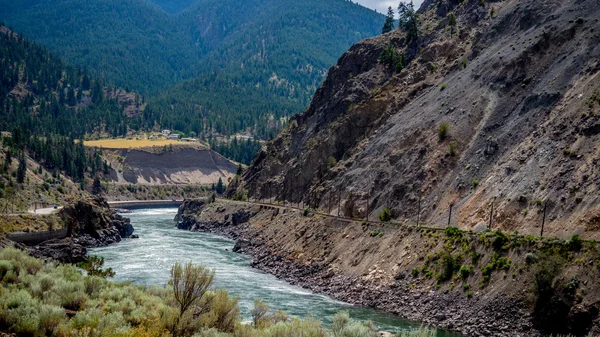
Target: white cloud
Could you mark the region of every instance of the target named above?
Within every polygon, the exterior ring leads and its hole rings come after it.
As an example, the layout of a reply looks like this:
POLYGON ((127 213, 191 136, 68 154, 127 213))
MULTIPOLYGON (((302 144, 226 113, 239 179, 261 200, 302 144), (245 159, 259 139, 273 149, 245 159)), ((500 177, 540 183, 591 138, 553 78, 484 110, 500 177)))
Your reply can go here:
MULTIPOLYGON (((368 8, 374 9, 381 13, 385 14, 390 5, 396 13, 400 0, 354 0, 354 2, 357 2, 368 8)), ((424 0, 413 0, 415 7, 418 8, 424 0)))

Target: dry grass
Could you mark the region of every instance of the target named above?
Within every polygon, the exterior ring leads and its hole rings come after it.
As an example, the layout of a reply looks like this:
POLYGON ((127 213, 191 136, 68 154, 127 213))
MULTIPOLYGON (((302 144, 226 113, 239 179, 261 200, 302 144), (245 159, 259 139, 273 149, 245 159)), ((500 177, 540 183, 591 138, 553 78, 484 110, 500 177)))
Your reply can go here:
POLYGON ((25 214, 21 215, 0 215, 0 235, 2 234, 25 230, 26 229, 32 232, 63 228, 63 224, 62 221, 58 215, 32 215, 25 214))
POLYGON ((127 139, 120 138, 116 139, 105 139, 89 141, 84 141, 84 145, 88 147, 99 147, 107 149, 118 149, 141 148, 157 146, 161 147, 164 146, 172 145, 196 147, 200 145, 197 143, 191 143, 183 142, 175 140, 159 139, 155 140, 143 139, 127 139))

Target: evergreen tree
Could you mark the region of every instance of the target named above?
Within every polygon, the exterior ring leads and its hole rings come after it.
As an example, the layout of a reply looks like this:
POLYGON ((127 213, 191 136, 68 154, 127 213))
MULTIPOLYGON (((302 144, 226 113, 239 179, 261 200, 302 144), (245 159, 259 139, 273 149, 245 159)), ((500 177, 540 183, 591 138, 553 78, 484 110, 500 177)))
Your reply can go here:
POLYGON ((219 178, 219 179, 216 186, 216 190, 217 194, 222 194, 224 191, 225 190, 223 182, 221 178, 219 178))
POLYGON ((22 153, 19 159, 19 165, 17 171, 17 183, 21 184, 25 182, 26 173, 27 169, 26 157, 25 157, 24 153, 22 153))
POLYGON ((457 24, 457 20, 456 15, 452 12, 448 14, 448 24, 450 28, 450 36, 452 37, 456 32, 457 24))
POLYGON ((388 14, 387 12, 386 19, 384 25, 382 29, 382 34, 384 34, 390 32, 394 29, 394 12, 391 6, 388 9, 388 14))
POLYGON ((239 164, 237 170, 236 175, 241 176, 243 172, 243 169, 241 164, 239 164))
POLYGON ((398 9, 399 21, 398 28, 404 30, 406 33, 406 39, 407 45, 417 41, 419 36, 418 23, 418 16, 414 8, 412 0, 410 3, 401 2, 398 9))
POLYGON ((94 195, 98 195, 102 193, 102 187, 100 178, 97 176, 96 175, 93 181, 92 192, 94 195))

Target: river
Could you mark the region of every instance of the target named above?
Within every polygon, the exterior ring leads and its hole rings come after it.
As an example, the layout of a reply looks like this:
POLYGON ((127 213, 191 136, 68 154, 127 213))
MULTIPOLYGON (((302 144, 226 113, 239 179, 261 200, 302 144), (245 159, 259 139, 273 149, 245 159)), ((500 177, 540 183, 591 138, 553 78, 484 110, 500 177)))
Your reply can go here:
MULTIPOLYGON (((348 311, 353 319, 373 321, 379 330, 394 332, 419 328, 418 324, 402 320, 396 316, 372 309, 346 304, 289 284, 270 275, 250 267, 251 258, 231 251, 235 242, 225 237, 207 233, 197 233, 179 230, 175 226, 173 219, 177 210, 173 208, 136 210, 126 215, 131 220, 139 239, 125 239, 119 244, 89 250, 90 255, 96 255, 105 257, 105 267, 111 267, 116 272, 115 281, 129 281, 141 285, 165 285, 169 278, 170 267, 177 261, 184 262, 191 261, 196 264, 201 264, 214 269, 216 273, 214 287, 227 289, 230 294, 238 296, 242 316, 244 320, 250 320, 250 311, 255 299, 260 299, 267 303, 272 309, 285 311, 289 315, 300 317, 312 316, 321 320, 328 326, 334 313, 344 310, 348 311)), ((458 335, 438 330, 438 337, 457 337, 458 335)))

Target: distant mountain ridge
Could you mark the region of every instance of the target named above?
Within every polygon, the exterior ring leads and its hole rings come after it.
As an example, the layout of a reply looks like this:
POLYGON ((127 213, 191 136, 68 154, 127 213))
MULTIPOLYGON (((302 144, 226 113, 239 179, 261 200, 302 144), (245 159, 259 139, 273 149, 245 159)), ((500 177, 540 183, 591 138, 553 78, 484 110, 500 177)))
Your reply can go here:
POLYGON ((329 68, 341 53, 357 41, 379 34, 383 18, 380 14, 346 0, 333 0, 326 2, 311 0, 300 2, 288 0, 237 0, 225 1, 193 0, 168 1, 160 0, 100 0, 94 1, 0 0, 0 19, 25 36, 49 48, 72 64, 89 68, 92 73, 116 85, 160 98, 150 101, 156 104, 147 117, 146 126, 158 123, 166 127, 183 126, 185 132, 201 133, 206 130, 229 134, 250 129, 264 137, 270 132, 256 129, 268 119, 275 120, 304 109, 329 68), (251 108, 247 110, 237 102, 249 101, 251 108), (181 117, 191 113, 194 123, 181 117), (229 107, 230 100, 237 101, 229 107))

